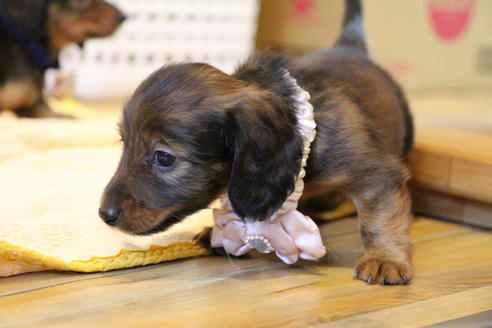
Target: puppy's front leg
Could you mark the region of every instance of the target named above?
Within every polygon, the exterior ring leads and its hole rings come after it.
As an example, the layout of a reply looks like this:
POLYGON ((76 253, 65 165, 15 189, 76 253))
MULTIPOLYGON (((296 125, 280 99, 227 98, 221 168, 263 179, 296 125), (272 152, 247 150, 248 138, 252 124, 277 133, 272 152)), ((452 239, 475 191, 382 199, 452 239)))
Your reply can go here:
POLYGON ((43 99, 39 99, 34 105, 22 107, 14 111, 15 115, 21 118, 74 118, 69 115, 61 114, 54 112, 47 103, 43 99))
POLYGON ((397 185, 387 182, 383 176, 377 188, 356 194, 353 198, 358 210, 360 232, 366 250, 364 255, 357 265, 354 277, 372 284, 390 285, 407 284, 413 276, 411 260, 412 246, 408 238, 409 229, 412 218, 411 209, 411 203, 408 191, 404 182, 397 185))

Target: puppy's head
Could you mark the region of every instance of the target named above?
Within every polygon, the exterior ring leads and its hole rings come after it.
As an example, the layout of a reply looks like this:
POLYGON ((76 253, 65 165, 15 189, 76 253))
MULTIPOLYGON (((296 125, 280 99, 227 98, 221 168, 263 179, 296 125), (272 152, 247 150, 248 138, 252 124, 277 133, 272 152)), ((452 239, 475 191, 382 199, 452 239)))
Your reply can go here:
POLYGON ((46 28, 51 46, 58 50, 67 44, 74 43, 81 45, 89 38, 105 37, 111 35, 124 20, 126 17, 119 9, 103 0, 50 0, 47 6, 47 24, 46 28))
POLYGON ((157 71, 139 86, 125 107, 120 128, 123 145, 123 153, 117 170, 104 192, 101 203, 100 216, 106 223, 133 234, 148 234, 161 231, 190 214, 205 207, 222 193, 227 192, 237 214, 246 219, 263 219, 278 209, 293 189, 302 154, 302 139, 295 127, 296 119, 289 98, 279 95, 272 90, 263 90, 254 85, 228 75, 206 64, 185 64, 169 66, 157 71))

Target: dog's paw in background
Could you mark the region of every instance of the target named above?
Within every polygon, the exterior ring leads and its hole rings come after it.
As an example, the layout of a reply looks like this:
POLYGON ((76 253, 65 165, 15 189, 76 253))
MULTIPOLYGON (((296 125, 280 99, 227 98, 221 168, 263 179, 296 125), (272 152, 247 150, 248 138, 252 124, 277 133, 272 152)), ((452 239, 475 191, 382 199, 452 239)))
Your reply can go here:
POLYGON ((39 102, 32 106, 23 107, 15 111, 16 116, 20 118, 58 118, 69 119, 73 119, 76 117, 66 114, 54 112, 48 104, 46 104, 44 100, 39 101, 39 102))

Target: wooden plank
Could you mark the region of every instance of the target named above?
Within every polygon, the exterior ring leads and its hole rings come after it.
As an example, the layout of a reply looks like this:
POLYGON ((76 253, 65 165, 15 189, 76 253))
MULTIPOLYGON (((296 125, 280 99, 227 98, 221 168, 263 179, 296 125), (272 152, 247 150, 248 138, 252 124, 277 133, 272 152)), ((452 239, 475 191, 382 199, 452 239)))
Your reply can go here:
POLYGON ((461 158, 488 164, 492 163, 492 149, 491 145, 492 136, 490 135, 461 130, 446 128, 440 128, 435 127, 431 128, 418 128, 416 135, 416 147, 425 150, 430 150, 453 157, 458 156, 461 158))
POLYGON ((487 286, 449 295, 435 298, 414 303, 352 317, 327 325, 323 325, 323 327, 331 328, 342 327, 363 327, 367 328, 396 327, 407 327, 407 328, 427 326, 462 317, 478 313, 492 308, 492 286, 487 286))
MULTIPOLYGON (((492 163, 482 163, 460 158, 453 159, 449 184, 450 190, 456 191, 456 194, 465 196, 470 195, 472 199, 480 200, 492 203, 492 163)), ((492 149, 492 137, 489 147, 492 149)))
POLYGON ((436 153, 431 151, 419 148, 416 146, 411 157, 411 165, 413 176, 413 180, 415 180, 422 184, 427 185, 436 189, 441 190, 448 191, 449 188, 452 160, 448 155, 436 153))
POLYGON ((411 187, 414 209, 418 214, 449 219, 461 223, 471 224, 482 227, 492 229, 492 204, 489 204, 472 200, 435 191, 429 190, 415 185, 411 187))
POLYGON ((487 327, 492 325, 492 310, 487 310, 485 311, 465 316, 436 324, 431 325, 434 328, 445 328, 468 327, 487 327))
MULTIPOLYGON (((353 267, 362 251, 355 217, 323 224, 321 229, 330 255, 318 263, 304 262, 300 265, 286 266, 270 255, 255 255, 245 259, 233 259, 209 257, 164 264, 124 272, 80 275, 50 274, 44 286, 41 273, 26 276, 37 277, 37 283, 27 288, 19 281, 2 290, 4 296, 0 298, 0 326, 19 326, 54 327, 58 326, 85 327, 111 326, 124 327, 242 327, 302 327, 339 321, 348 318, 425 301, 436 300, 435 307, 442 302, 442 297, 448 297, 450 306, 461 306, 459 299, 468 291, 487 291, 492 284, 492 234, 453 224, 421 218, 415 220, 411 234, 415 247, 415 279, 412 285, 391 287, 371 286, 352 279, 353 267)), ((467 313, 477 312, 488 306, 473 292, 473 297, 467 298, 467 313)), ((402 317, 401 326, 416 320, 413 316, 402 317)), ((452 319, 454 315, 441 314, 442 319, 452 319)))
POLYGON ((38 289, 47 288, 59 285, 85 280, 91 280, 109 276, 115 276, 137 271, 145 270, 149 267, 138 267, 136 268, 126 269, 108 272, 105 272, 86 274, 74 272, 63 272, 49 271, 38 273, 20 275, 7 278, 0 278, 0 297, 27 292, 38 289))
POLYGON ((434 128, 430 129, 418 129, 415 150, 410 159, 415 181, 421 185, 431 189, 476 200, 492 203, 492 136, 482 135, 474 133, 441 128, 434 128))

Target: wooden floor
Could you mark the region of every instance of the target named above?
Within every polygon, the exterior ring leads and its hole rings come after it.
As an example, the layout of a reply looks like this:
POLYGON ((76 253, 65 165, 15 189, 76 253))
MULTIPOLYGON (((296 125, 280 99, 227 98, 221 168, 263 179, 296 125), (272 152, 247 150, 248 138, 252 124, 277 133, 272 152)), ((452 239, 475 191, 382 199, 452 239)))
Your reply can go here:
MULTIPOLYGON (((352 279, 353 268, 362 251, 355 218, 350 218, 322 225, 322 233, 330 253, 319 263, 309 263, 288 267, 271 256, 256 256, 244 259, 208 257, 105 273, 88 274, 66 273, 40 273, 0 279, 0 327, 102 327, 318 327, 419 327, 435 324, 492 309, 492 233, 454 224, 423 218, 416 218, 412 230, 412 237, 415 247, 415 279, 411 285, 390 287, 370 286, 352 279)), ((419 136, 424 129, 444 128, 492 136, 492 97, 489 91, 470 95, 448 93, 410 96, 419 136)), ((95 105, 82 110, 71 103, 57 104, 69 113, 79 117, 115 120, 120 112, 120 101, 103 106, 95 105)), ((477 209, 463 206, 462 212, 477 219, 477 209)), ((426 167, 433 168, 433 172, 444 172, 433 159, 426 167)), ((485 187, 489 185, 490 175, 466 182, 482 181, 485 187)), ((483 192, 473 189, 469 194, 484 196, 483 192)), ((470 145, 470 150, 476 150, 478 145, 470 145)), ((446 209, 457 207, 446 203, 446 209)), ((437 183, 434 175, 428 180, 437 183)), ((471 177, 477 177, 476 170, 471 177)), ((447 145, 455 146, 451 141, 447 145)))
POLYGON ((414 222, 411 235, 415 246, 415 280, 410 286, 370 286, 352 279, 353 267, 362 250, 357 231, 357 222, 353 217, 321 225, 329 255, 319 263, 309 263, 288 267, 272 257, 260 255, 244 259, 232 259, 217 257, 206 257, 113 272, 92 274, 60 273, 45 273, 31 274, 0 280, 0 327, 57 327, 203 327, 420 327, 492 309, 492 233, 450 223, 418 217, 414 222))
POLYGON ((432 92, 409 95, 416 126, 416 141, 411 157, 411 162, 413 178, 412 182, 417 189, 413 194, 413 203, 415 208, 422 213, 475 225, 492 228, 492 158, 492 93, 488 90, 463 90, 432 92))

